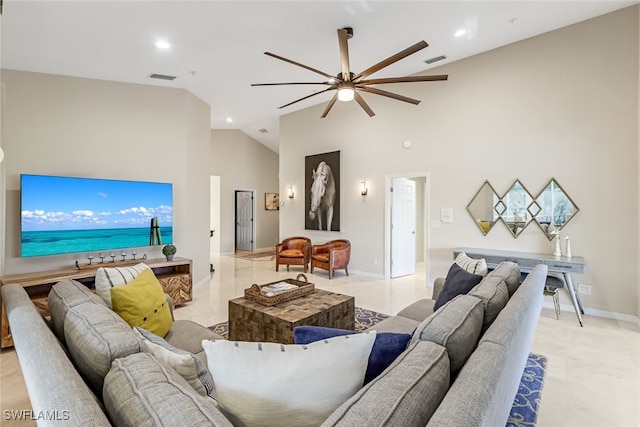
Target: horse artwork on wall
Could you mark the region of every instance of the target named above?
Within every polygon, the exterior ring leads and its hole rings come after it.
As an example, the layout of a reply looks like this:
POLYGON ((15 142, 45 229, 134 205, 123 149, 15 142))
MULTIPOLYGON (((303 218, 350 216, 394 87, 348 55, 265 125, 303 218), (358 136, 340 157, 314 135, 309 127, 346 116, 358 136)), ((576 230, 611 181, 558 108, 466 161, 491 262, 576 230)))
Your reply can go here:
POLYGON ((340 171, 341 151, 336 151, 327 153, 305 156, 305 229, 312 230, 340 231, 340 171))

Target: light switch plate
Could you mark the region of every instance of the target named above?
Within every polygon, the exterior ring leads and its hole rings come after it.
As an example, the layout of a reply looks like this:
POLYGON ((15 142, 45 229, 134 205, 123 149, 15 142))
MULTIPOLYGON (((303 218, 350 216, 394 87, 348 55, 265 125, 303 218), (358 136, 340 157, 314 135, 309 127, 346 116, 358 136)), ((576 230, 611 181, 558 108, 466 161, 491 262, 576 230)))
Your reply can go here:
POLYGON ((442 208, 441 209, 441 221, 445 223, 453 223, 453 208, 449 207, 444 207, 442 208))

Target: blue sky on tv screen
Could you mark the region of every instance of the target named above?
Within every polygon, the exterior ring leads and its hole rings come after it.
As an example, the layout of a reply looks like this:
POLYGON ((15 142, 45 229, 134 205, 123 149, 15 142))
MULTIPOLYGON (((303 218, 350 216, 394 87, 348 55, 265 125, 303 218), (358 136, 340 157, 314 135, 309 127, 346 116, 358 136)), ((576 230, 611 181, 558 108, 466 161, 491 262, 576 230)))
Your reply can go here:
POLYGON ((160 227, 172 226, 172 185, 168 183, 160 183, 32 175, 21 175, 21 203, 22 231, 107 229, 149 227, 151 218, 158 217, 160 227))

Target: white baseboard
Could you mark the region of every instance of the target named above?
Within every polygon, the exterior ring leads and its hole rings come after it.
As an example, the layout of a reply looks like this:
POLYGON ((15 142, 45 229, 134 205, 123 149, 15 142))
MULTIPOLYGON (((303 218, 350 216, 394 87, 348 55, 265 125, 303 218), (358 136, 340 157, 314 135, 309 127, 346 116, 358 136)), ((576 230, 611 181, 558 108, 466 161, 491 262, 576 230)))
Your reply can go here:
POLYGON ((362 276, 369 277, 377 279, 384 279, 384 275, 382 274, 374 273, 365 271, 355 270, 351 270, 350 268, 350 274, 356 274, 362 276))
POLYGON ((200 286, 207 285, 210 283, 211 279, 211 275, 210 274, 200 279, 202 280, 195 281, 193 288, 196 288, 200 286))
MULTIPOLYGON (((629 322, 635 324, 640 328, 640 317, 636 316, 613 312, 588 308, 584 308, 585 314, 593 316, 611 319, 619 321, 629 322)), ((575 311, 573 305, 565 304, 560 304, 560 308, 562 312, 569 312, 575 316, 575 311)), ((543 307, 547 308, 554 309, 553 303, 548 301, 543 302, 543 307)))

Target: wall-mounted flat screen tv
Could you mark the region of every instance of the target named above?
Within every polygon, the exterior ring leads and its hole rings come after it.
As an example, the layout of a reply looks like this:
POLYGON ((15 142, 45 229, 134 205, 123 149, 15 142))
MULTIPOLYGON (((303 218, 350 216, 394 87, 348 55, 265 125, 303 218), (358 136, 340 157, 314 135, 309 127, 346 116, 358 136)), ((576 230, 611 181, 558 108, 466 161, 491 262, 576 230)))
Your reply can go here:
POLYGON ((172 216, 172 183, 147 182, 21 174, 21 257, 29 257, 76 253, 88 254, 93 252, 117 250, 173 243, 172 216))

